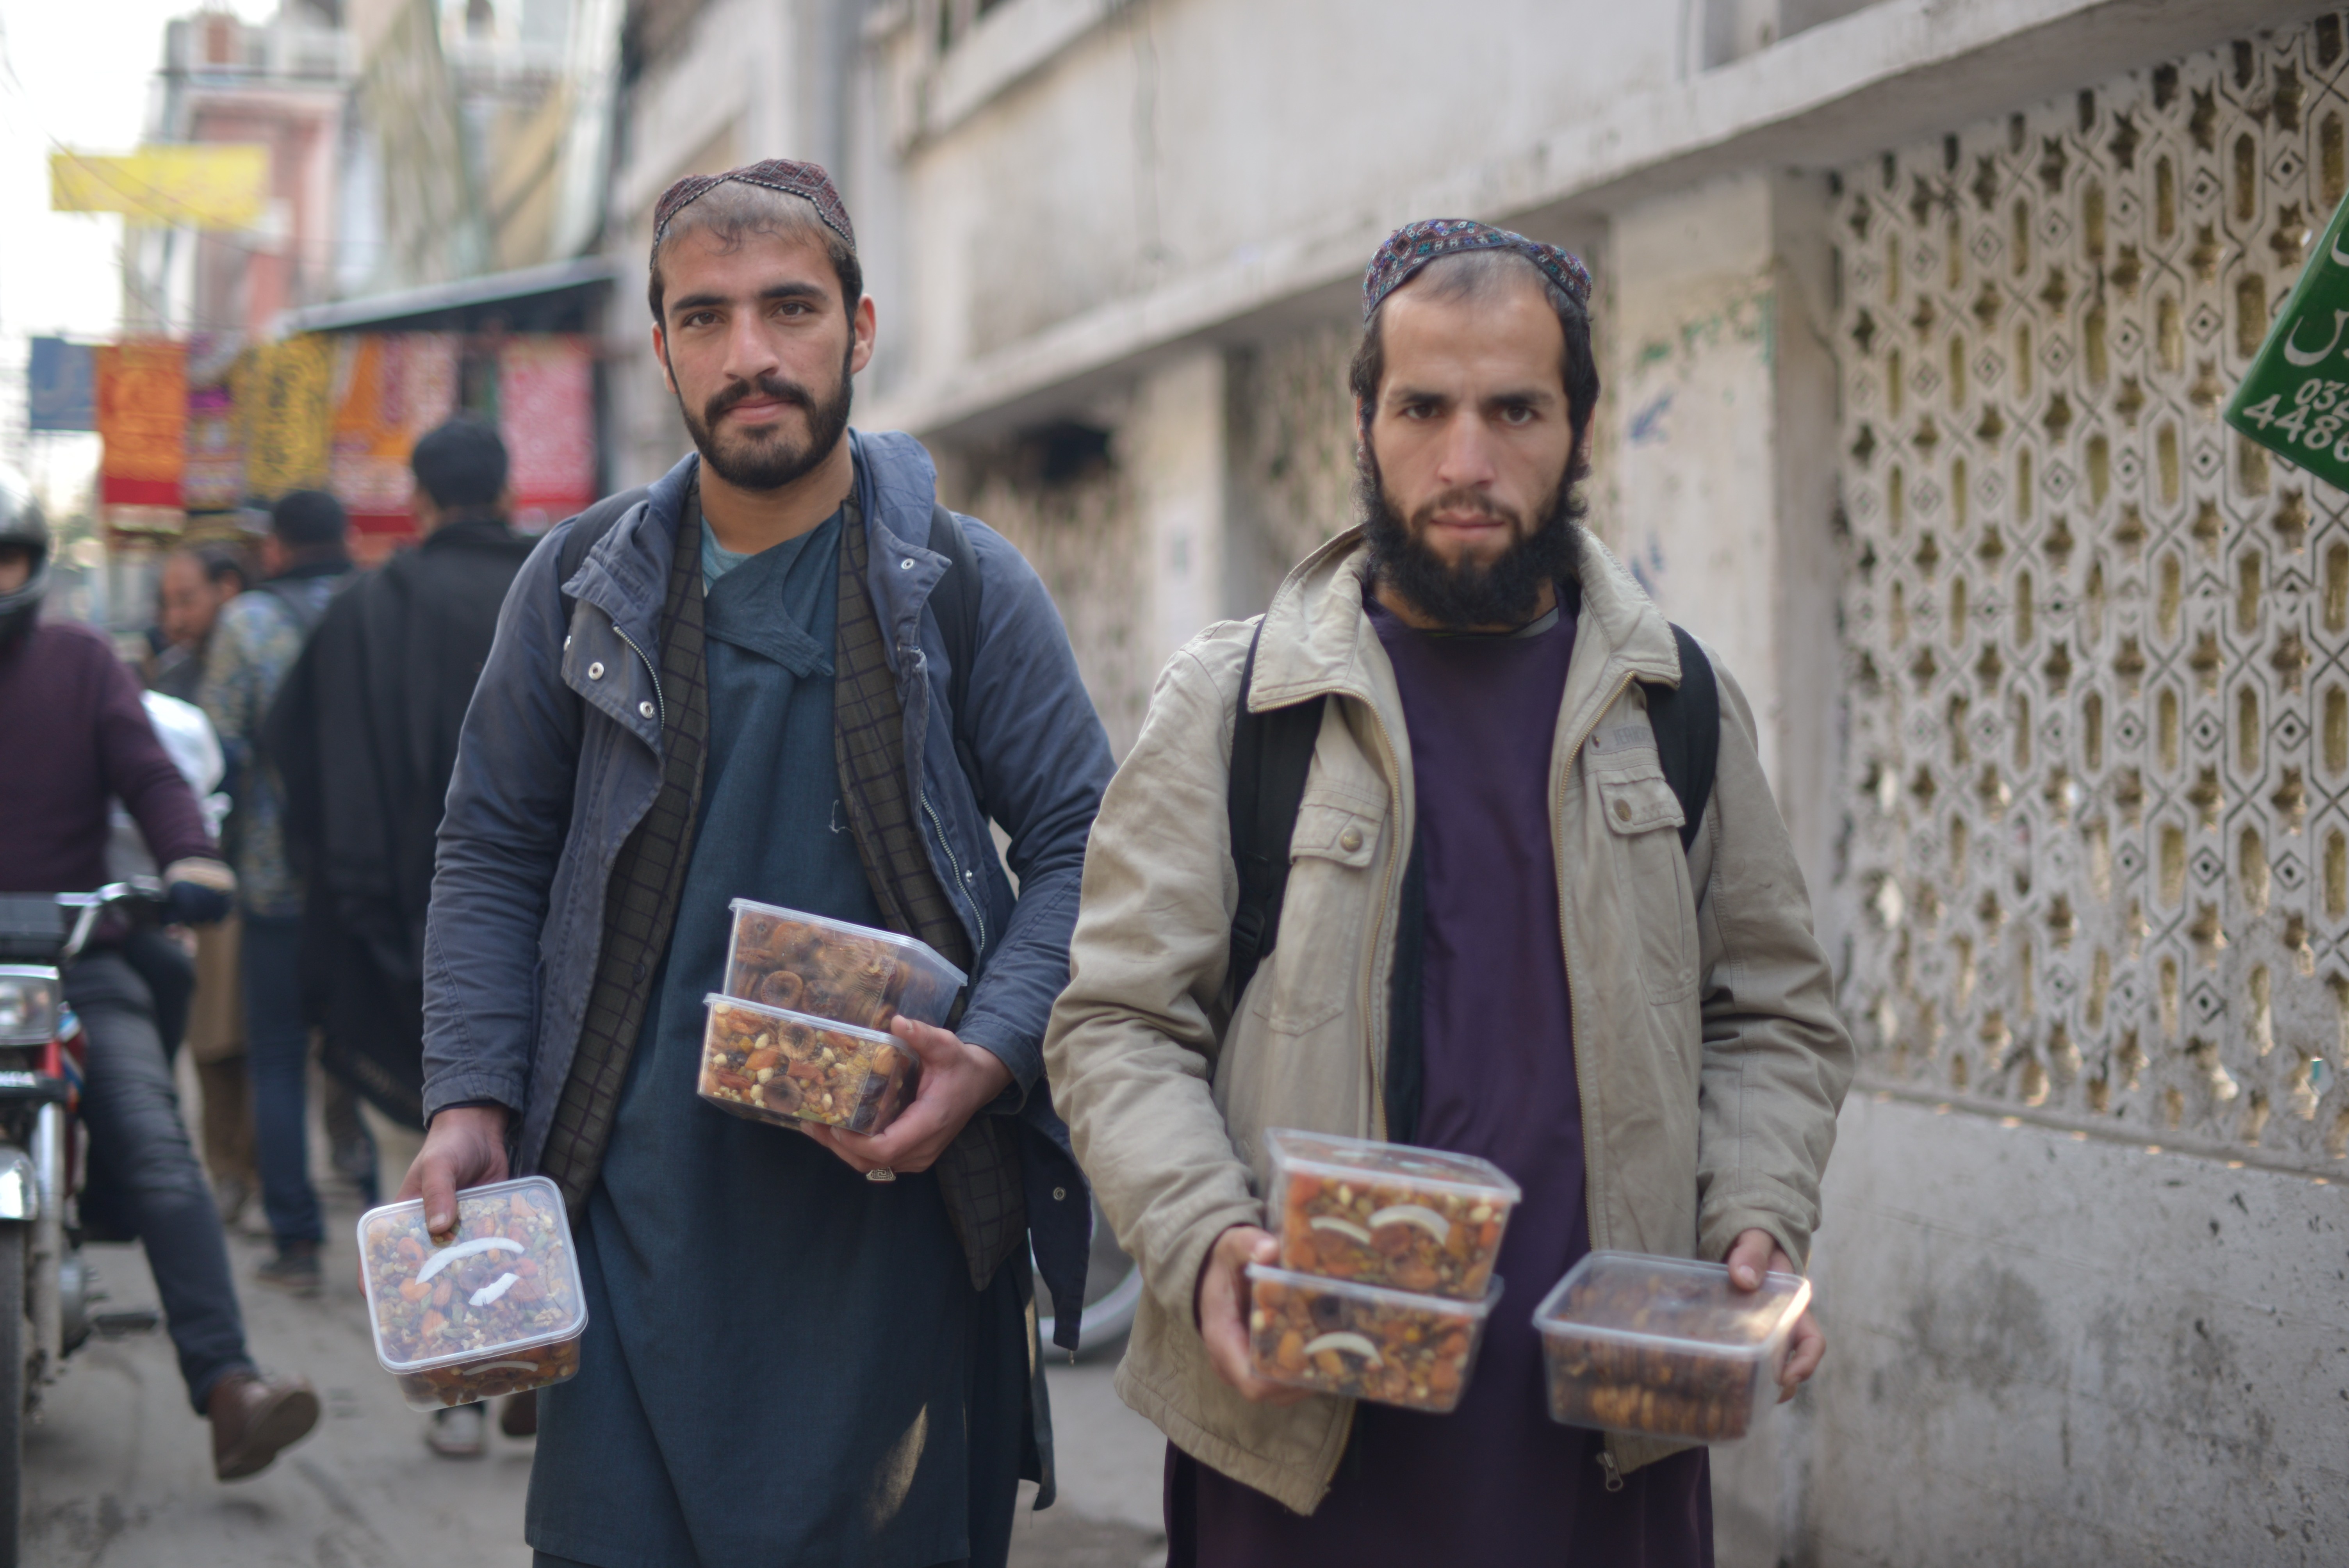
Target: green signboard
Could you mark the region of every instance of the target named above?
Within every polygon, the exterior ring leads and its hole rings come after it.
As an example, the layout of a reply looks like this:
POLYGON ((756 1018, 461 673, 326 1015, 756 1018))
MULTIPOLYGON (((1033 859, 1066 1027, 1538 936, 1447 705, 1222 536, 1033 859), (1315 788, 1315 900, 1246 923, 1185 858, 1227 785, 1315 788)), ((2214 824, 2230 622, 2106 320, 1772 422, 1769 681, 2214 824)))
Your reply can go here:
POLYGON ((2300 468, 2341 489, 2349 490, 2349 201, 2336 211, 2225 413, 2228 424, 2300 468))

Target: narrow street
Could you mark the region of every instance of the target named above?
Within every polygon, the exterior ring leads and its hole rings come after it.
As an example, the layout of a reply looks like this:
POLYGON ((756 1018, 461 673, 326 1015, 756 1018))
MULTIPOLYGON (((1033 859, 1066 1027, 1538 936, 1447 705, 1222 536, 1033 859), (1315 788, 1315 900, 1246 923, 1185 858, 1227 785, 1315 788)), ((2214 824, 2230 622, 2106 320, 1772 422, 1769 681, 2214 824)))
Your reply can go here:
MULTIPOLYGON (((253 1279, 267 1244, 233 1235, 232 1250, 254 1351, 270 1367, 304 1372, 318 1386, 325 1408, 318 1430, 260 1477, 226 1487, 211 1479, 208 1428, 188 1409, 168 1337, 160 1332, 91 1341, 51 1389, 26 1444, 26 1562, 36 1568, 400 1568, 428 1561, 486 1568, 528 1568, 532 1554, 520 1537, 532 1447, 491 1431, 489 1455, 471 1463, 439 1460, 422 1445, 426 1417, 409 1410, 375 1361, 348 1240, 358 1205, 346 1186, 328 1181, 330 1264, 326 1291, 317 1301, 295 1301, 253 1279)), ((1015 1568, 1154 1568, 1164 1560, 1158 1510, 1162 1439, 1111 1391, 1114 1357, 1050 1372, 1062 1476, 1061 1504, 1040 1514, 1021 1512, 1011 1555, 1015 1568)), ((157 1295, 139 1247, 106 1244, 89 1249, 110 1312, 155 1305, 157 1295)))

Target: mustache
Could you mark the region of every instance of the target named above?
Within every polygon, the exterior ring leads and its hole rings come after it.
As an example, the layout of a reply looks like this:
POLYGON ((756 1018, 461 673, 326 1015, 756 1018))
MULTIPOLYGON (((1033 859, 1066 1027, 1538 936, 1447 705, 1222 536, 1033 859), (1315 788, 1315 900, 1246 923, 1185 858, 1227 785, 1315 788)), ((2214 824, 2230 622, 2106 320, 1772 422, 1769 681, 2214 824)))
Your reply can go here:
POLYGON ((733 381, 706 400, 704 418, 705 425, 713 427, 728 410, 755 397, 762 397, 798 407, 804 412, 812 414, 817 407, 813 395, 803 386, 771 374, 762 374, 750 379, 733 381))
POLYGON ((1466 486, 1444 490, 1414 510, 1410 515, 1409 525, 1414 533, 1423 532, 1441 511, 1460 511, 1480 515, 1508 525, 1521 534, 1525 529, 1525 519, 1521 513, 1498 504, 1484 492, 1466 486))

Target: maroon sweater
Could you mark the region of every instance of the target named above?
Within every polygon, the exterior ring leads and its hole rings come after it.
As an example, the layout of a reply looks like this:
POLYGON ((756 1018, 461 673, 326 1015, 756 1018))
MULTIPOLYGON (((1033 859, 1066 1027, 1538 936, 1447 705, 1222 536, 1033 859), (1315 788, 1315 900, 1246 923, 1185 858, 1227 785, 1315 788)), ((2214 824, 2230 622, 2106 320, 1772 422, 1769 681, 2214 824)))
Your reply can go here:
POLYGON ((101 633, 78 622, 43 622, 0 655, 0 892, 89 892, 108 882, 109 798, 119 797, 138 824, 159 866, 191 857, 218 857, 194 796, 146 717, 138 684, 101 633))

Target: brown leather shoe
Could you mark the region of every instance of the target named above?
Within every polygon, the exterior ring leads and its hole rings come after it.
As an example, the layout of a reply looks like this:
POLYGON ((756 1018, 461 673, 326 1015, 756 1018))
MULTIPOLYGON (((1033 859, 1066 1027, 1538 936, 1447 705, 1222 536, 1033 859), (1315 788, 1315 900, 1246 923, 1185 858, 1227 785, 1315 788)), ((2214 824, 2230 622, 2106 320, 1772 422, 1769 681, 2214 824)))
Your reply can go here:
POLYGON ((264 1379, 254 1373, 240 1371, 222 1376, 209 1395, 206 1410, 212 1428, 216 1478, 223 1482, 249 1477, 267 1469, 280 1451, 306 1436, 316 1425, 321 1409, 318 1398, 306 1378, 274 1377, 264 1379))

